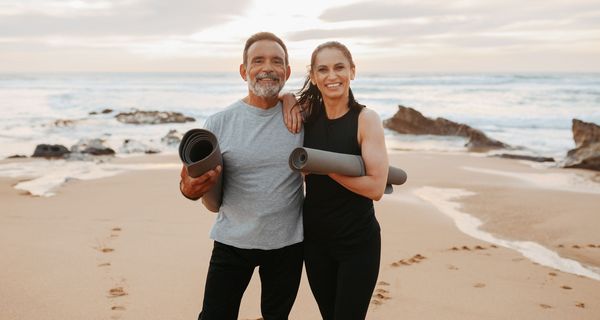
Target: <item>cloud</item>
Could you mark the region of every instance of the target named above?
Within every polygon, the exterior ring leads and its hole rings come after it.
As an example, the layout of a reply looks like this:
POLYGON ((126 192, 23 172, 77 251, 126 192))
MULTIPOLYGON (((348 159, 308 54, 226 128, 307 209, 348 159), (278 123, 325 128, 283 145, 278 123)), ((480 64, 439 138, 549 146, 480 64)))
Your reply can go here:
POLYGON ((565 1, 561 0, 529 1, 525 3, 521 0, 485 1, 447 1, 431 0, 405 1, 365 1, 342 6, 332 7, 325 10, 318 18, 328 22, 354 21, 361 20, 374 20, 430 18, 449 16, 464 16, 477 19, 484 17, 492 20, 514 21, 545 18, 550 19, 562 19, 566 17, 600 10, 600 3, 594 0, 579 0, 565 1))
POLYGON ((34 37, 54 35, 69 36, 111 36, 134 35, 159 35, 188 34, 229 21, 242 14, 247 8, 250 2, 242 0, 200 1, 172 0, 168 1, 160 0, 146 0, 142 1, 120 0, 87 2, 79 1, 55 1, 40 7, 41 3, 37 1, 30 2, 28 6, 24 5, 0 6, 0 36, 23 37, 34 37))
POLYGON ((429 17, 444 14, 447 12, 440 7, 431 5, 424 2, 416 3, 396 3, 374 2, 361 2, 348 5, 330 8, 324 11, 319 18, 328 22, 334 22, 358 20, 404 19, 411 18, 416 18, 425 16, 429 17))
POLYGON ((504 48, 516 46, 583 43, 600 36, 600 3, 588 0, 575 0, 568 2, 557 0, 531 1, 524 5, 521 0, 487 1, 483 2, 466 0, 456 1, 421 0, 417 2, 409 1, 378 1, 362 2, 330 8, 324 11, 319 18, 327 22, 327 27, 315 28, 287 33, 288 38, 295 41, 304 41, 334 39, 350 40, 364 44, 375 50, 388 51, 392 48, 422 46, 427 49, 431 46, 440 47, 475 47, 504 48))
POLYGON ((271 30, 284 38, 293 57, 299 57, 297 65, 305 65, 313 47, 326 40, 340 40, 349 46, 355 55, 363 58, 375 65, 388 61, 398 63, 411 62, 413 68, 420 66, 443 68, 446 57, 452 57, 453 61, 480 59, 478 66, 489 65, 500 68, 495 57, 504 55, 503 64, 511 66, 510 59, 526 55, 528 63, 541 65, 543 59, 536 61, 532 52, 549 57, 545 61, 560 61, 549 56, 568 57, 570 51, 575 59, 590 57, 600 49, 597 44, 600 37, 600 3, 596 0, 490 0, 486 1, 470 0, 304 0, 301 6, 283 6, 279 0, 226 0, 222 1, 180 0, 0 0, 0 70, 85 70, 96 68, 100 70, 168 70, 170 65, 175 71, 190 68, 197 70, 231 70, 239 61, 244 40, 253 31, 271 30), (424 57, 431 59, 425 63, 421 62, 424 57))

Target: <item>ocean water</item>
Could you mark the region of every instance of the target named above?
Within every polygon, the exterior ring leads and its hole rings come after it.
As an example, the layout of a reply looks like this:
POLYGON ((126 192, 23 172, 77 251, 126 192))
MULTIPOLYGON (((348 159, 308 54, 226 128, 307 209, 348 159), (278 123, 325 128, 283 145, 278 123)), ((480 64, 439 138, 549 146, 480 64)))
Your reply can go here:
MULTIPOLYGON (((15 154, 31 155, 36 145, 41 143, 62 144, 68 148, 82 138, 103 138, 117 152, 125 139, 135 139, 167 152, 176 152, 175 148, 162 145, 159 140, 172 128, 182 132, 194 127, 201 127, 206 117, 245 95, 247 86, 236 73, 76 73, 72 74, 0 74, 0 159, 15 154), (116 113, 135 110, 177 111, 196 118, 197 122, 182 124, 142 125, 121 124, 113 117, 116 113), (76 121, 74 126, 64 127, 55 126, 54 122, 59 119, 76 121), (98 112, 106 108, 114 109, 112 114, 88 115, 93 111, 98 112)), ((358 100, 377 111, 383 120, 390 117, 396 112, 398 105, 413 107, 429 117, 442 117, 478 128, 491 137, 512 145, 523 147, 523 153, 556 157, 560 160, 573 145, 570 121, 575 118, 600 124, 600 74, 561 74, 359 74, 351 86, 358 100)), ((401 135, 386 130, 389 147, 398 148, 464 151, 464 140, 460 138, 401 135)), ((297 77, 289 80, 284 90, 297 91, 304 79, 297 77)))

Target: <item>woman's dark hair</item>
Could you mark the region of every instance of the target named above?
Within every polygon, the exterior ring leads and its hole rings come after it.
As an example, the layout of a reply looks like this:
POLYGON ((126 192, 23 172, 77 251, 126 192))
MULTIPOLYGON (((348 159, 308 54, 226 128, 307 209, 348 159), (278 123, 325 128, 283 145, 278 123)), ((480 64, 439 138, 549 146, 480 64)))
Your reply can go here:
MULTIPOLYGON (((311 56, 311 62, 308 74, 301 90, 297 93, 299 96, 298 101, 296 105, 301 107, 304 114, 307 123, 313 122, 324 110, 323 99, 321 93, 316 85, 312 84, 310 74, 315 70, 316 56, 322 50, 328 48, 333 48, 341 51, 343 55, 347 58, 352 68, 356 67, 355 66, 351 53, 346 46, 336 41, 328 41, 316 47, 311 56)), ((348 105, 350 109, 359 109, 363 107, 355 99, 352 90, 349 88, 349 98, 348 105)))

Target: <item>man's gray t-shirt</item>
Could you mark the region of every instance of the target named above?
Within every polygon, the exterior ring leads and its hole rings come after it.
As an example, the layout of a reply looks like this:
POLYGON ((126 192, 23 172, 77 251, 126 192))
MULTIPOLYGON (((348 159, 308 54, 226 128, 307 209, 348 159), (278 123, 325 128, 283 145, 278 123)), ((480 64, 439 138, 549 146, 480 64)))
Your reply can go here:
POLYGON ((240 100, 222 111, 212 115, 205 121, 205 128, 216 134, 223 157, 223 200, 210 234, 211 239, 238 248, 267 250, 280 248, 303 241, 302 211, 303 193, 303 182, 300 174, 291 170, 288 164, 288 158, 293 149, 303 145, 303 134, 293 134, 288 131, 283 122, 281 102, 276 106, 266 110, 249 105, 240 100))

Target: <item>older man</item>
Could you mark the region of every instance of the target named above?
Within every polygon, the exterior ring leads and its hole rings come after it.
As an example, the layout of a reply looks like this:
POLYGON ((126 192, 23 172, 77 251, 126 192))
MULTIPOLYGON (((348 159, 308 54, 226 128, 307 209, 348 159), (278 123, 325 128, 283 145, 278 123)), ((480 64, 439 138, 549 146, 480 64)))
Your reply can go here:
POLYGON ((237 320, 241 299, 255 269, 258 265, 261 282, 261 309, 264 320, 287 319, 295 299, 301 278, 303 242, 302 216, 303 187, 301 176, 288 168, 288 156, 294 148, 302 145, 303 135, 289 133, 282 120, 282 107, 277 96, 291 73, 286 46, 281 39, 271 33, 263 32, 252 36, 246 41, 239 73, 248 84, 248 95, 222 111, 210 116, 204 126, 217 136, 223 157, 223 168, 219 167, 197 178, 188 177, 185 165, 181 173, 180 191, 188 198, 197 200, 213 186, 219 174, 223 171, 223 201, 210 235, 214 242, 206 283, 202 311, 198 317, 203 320, 237 320))

